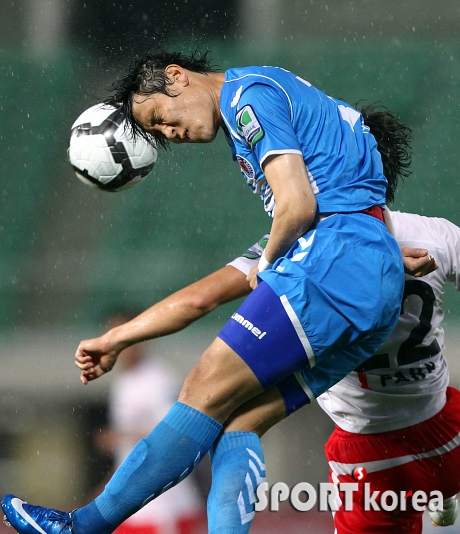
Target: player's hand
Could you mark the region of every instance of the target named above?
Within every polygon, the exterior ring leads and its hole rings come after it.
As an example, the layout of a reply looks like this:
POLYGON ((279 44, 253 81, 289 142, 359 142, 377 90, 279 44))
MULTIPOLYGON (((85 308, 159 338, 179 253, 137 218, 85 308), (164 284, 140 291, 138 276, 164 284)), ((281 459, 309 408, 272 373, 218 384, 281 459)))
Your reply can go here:
POLYGON ((400 246, 403 259, 405 273, 415 277, 422 277, 436 270, 438 266, 435 260, 431 254, 429 254, 428 250, 420 248, 413 248, 405 246, 400 246))
POLYGON ((249 283, 250 286, 253 290, 257 287, 258 283, 257 274, 259 273, 258 264, 254 264, 246 278, 249 283))
POLYGON ((114 348, 108 341, 102 337, 89 340, 85 340, 80 343, 75 355, 75 364, 81 371, 80 379, 85 386, 89 382, 107 373, 112 369, 116 362, 120 351, 114 348))

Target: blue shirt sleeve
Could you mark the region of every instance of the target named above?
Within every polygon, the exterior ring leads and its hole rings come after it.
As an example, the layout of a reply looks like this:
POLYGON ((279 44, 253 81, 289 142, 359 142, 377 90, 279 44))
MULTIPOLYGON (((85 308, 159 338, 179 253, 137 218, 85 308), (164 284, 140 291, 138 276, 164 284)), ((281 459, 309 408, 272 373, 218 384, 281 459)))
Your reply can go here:
POLYGON ((244 90, 239 102, 236 118, 238 132, 245 140, 261 165, 267 156, 274 154, 296 153, 303 154, 291 120, 292 112, 289 101, 283 91, 262 83, 256 83, 244 90))

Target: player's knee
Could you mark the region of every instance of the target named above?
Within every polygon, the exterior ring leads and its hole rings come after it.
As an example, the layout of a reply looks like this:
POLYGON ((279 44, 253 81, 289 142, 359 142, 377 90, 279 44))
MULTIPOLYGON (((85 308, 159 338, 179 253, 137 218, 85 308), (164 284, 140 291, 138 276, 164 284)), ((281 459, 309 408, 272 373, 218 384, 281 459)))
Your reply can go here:
POLYGON ((181 389, 181 395, 184 396, 196 395, 197 393, 207 391, 207 395, 210 395, 215 389, 219 391, 219 379, 216 375, 216 371, 214 361, 204 358, 204 354, 200 359, 198 363, 194 366, 185 379, 181 389))

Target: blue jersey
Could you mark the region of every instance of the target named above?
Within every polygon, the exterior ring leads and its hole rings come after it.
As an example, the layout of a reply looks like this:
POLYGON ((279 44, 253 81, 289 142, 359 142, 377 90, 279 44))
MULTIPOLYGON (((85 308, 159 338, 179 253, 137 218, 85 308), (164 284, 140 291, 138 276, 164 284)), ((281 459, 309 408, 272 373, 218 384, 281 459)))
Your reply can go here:
POLYGON ((221 113, 225 123, 234 158, 239 164, 249 186, 263 197, 266 211, 273 217, 276 202, 262 170, 267 157, 282 154, 298 154, 303 157, 312 189, 316 197, 318 213, 325 215, 305 234, 295 242, 285 256, 277 259, 272 268, 259 273, 260 284, 246 299, 218 336, 243 359, 266 389, 276 384, 284 399, 287 414, 322 393, 375 353, 392 330, 399 316, 404 280, 400 250, 384 223, 371 215, 360 212, 370 207, 385 204, 387 183, 376 141, 359 112, 347 104, 329 97, 295 74, 276 67, 248 67, 227 71, 220 98, 221 113))
POLYGON ((277 67, 247 67, 227 70, 220 98, 221 112, 228 130, 234 159, 238 162, 248 184, 254 192, 261 195, 266 210, 272 217, 275 203, 271 189, 264 176, 262 166, 267 157, 278 154, 295 153, 303 156, 312 188, 317 200, 319 213, 355 212, 377 205, 384 205, 387 182, 384 176, 382 163, 375 139, 364 122, 360 113, 347 104, 328 96, 295 74, 277 67))

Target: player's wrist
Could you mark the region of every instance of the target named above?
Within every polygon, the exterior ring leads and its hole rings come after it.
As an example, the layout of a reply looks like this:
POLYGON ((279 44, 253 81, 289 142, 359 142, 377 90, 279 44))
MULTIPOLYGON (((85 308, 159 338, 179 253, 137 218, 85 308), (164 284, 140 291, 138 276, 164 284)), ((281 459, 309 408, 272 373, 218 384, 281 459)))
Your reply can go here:
POLYGON ((272 268, 273 267, 273 263, 269 262, 266 257, 265 250, 265 248, 259 260, 258 268, 259 272, 261 272, 272 268))
POLYGON ((104 336, 106 339, 106 341, 112 351, 119 353, 123 350, 133 344, 128 340, 126 338, 123 327, 125 325, 121 325, 113 328, 107 332, 104 336))

